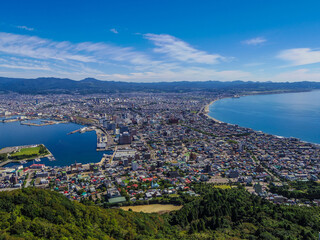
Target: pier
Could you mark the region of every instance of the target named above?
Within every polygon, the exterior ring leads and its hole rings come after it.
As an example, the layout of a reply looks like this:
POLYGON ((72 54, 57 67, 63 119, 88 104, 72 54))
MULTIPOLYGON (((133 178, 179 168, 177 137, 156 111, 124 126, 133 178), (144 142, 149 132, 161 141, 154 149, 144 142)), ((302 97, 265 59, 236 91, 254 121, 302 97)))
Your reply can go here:
POLYGON ((80 129, 78 129, 68 133, 67 135, 73 134, 79 132, 80 133, 84 133, 89 131, 93 131, 97 129, 94 127, 84 127, 80 129))

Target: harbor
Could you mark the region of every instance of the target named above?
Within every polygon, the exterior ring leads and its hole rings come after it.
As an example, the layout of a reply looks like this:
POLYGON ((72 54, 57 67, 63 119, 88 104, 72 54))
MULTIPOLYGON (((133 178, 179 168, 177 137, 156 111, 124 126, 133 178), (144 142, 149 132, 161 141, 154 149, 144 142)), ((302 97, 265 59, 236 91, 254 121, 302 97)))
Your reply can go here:
POLYGON ((5 118, 0 120, 0 122, 5 123, 21 122, 20 123, 21 125, 34 126, 45 126, 52 125, 56 124, 67 123, 67 121, 53 120, 39 119, 35 117, 17 116, 18 117, 5 118))
POLYGON ((0 154, 6 154, 7 156, 7 160, 3 161, 0 163, 0 167, 6 166, 7 164, 14 163, 26 164, 27 162, 32 161, 40 162, 41 160, 41 158, 48 158, 50 162, 51 161, 54 161, 55 159, 53 155, 49 150, 50 149, 46 148, 43 144, 36 144, 34 145, 27 145, 19 146, 7 147, 0 149, 0 154), (41 147, 39 146, 41 146, 45 147, 47 154, 39 155, 37 156, 32 156, 35 154, 31 153, 30 156, 29 158, 27 154, 25 154, 25 158, 19 159, 12 159, 11 157, 20 152, 24 150, 41 147))
POLYGON ((112 149, 115 144, 112 137, 109 134, 109 133, 102 128, 98 126, 92 126, 88 127, 84 127, 73 131, 68 133, 67 135, 69 135, 77 133, 84 133, 92 131, 95 131, 97 138, 97 144, 96 151, 108 151, 112 150, 112 149))
MULTIPOLYGON (((39 143, 43 143, 50 151, 56 160, 51 161, 50 155, 46 158, 41 158, 41 163, 44 163, 48 166, 64 166, 72 164, 76 161, 79 163, 85 164, 91 162, 98 162, 102 159, 103 152, 96 152, 97 144, 97 137, 95 131, 83 131, 82 129, 83 134, 67 134, 73 132, 79 132, 84 126, 68 122, 64 124, 55 124, 48 126, 42 126, 44 127, 22 125, 19 121, 9 122, 11 123, 0 124, 0 149, 2 148, 19 145, 23 146, 26 145, 31 145, 39 143)), ((12 162, 9 161, 0 165, 3 166, 12 162)), ((25 165, 29 165, 30 161, 25 165)), ((37 120, 41 122, 41 119, 37 120)), ((36 159, 37 157, 32 158, 36 159)))

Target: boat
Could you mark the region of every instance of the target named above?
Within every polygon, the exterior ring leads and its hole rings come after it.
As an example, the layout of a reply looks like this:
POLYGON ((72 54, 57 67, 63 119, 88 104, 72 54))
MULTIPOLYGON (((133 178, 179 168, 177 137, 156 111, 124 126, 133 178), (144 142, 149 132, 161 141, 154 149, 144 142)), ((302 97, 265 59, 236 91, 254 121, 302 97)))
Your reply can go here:
POLYGON ((24 164, 28 162, 26 161, 24 161, 24 160, 19 163, 24 164))
POLYGON ((36 158, 35 160, 36 162, 40 162, 42 160, 40 158, 36 158))

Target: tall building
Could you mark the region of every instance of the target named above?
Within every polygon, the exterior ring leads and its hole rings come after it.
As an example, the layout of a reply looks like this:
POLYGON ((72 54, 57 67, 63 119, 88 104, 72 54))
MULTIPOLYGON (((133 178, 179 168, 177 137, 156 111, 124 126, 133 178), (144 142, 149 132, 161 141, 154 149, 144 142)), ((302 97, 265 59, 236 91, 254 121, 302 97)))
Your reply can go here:
POLYGON ((131 144, 131 135, 127 132, 123 132, 125 133, 121 133, 119 139, 119 144, 131 144))
POLYGON ((120 133, 129 132, 129 128, 126 126, 120 126, 120 133))

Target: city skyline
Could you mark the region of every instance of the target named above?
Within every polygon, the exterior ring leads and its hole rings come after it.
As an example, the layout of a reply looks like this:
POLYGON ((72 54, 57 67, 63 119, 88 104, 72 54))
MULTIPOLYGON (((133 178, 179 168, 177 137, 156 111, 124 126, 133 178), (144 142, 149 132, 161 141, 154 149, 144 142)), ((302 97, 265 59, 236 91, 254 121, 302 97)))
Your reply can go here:
POLYGON ((56 1, 51 3, 38 1, 11 1, 3 3, 0 12, 0 76, 32 78, 39 77, 51 77, 68 78, 78 80, 91 77, 103 80, 134 82, 185 81, 206 81, 210 80, 227 81, 239 80, 250 81, 273 81, 277 82, 296 81, 319 81, 320 77, 319 64, 320 60, 319 41, 319 17, 317 11, 319 3, 312 1, 302 4, 298 1, 266 2, 246 1, 245 3, 236 1, 202 1, 199 5, 192 1, 152 1, 140 1, 133 3, 129 1, 112 2, 98 1, 94 4, 83 1, 56 1))

